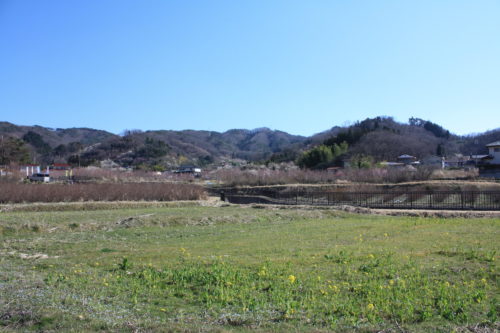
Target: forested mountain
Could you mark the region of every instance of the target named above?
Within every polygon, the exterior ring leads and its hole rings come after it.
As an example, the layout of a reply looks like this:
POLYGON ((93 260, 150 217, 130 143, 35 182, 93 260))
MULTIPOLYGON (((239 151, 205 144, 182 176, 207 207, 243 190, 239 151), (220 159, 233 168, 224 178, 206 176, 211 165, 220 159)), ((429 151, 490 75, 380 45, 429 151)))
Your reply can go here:
MULTIPOLYGON (((293 135, 284 132, 262 128, 253 130, 235 129, 224 132, 186 130, 182 131, 161 130, 144 132, 137 130, 126 131, 121 135, 116 135, 108 132, 82 128, 64 129, 51 129, 38 126, 19 126, 5 122, 0 122, 0 136, 4 136, 4 144, 15 137, 17 145, 24 143, 23 151, 25 155, 19 154, 19 158, 4 159, 3 164, 10 162, 25 162, 29 160, 43 163, 64 162, 68 161, 73 164, 85 165, 98 164, 100 161, 110 159, 123 166, 134 166, 149 167, 157 165, 169 166, 188 162, 205 165, 224 159, 240 159, 252 161, 265 160, 271 155, 295 144, 301 145, 307 138, 293 135), (30 158, 25 157, 28 150, 30 158)), ((0 142, 0 154, 2 153, 0 142)), ((8 145, 13 146, 13 142, 8 145)))
POLYGON ((105 131, 86 128, 53 129, 40 126, 20 126, 12 124, 8 122, 0 122, 0 156, 0 164, 6 164, 10 162, 20 163, 24 163, 28 161, 40 163, 51 163, 55 160, 65 161, 69 155, 76 153, 87 146, 108 140, 116 135, 105 131), (12 153, 12 148, 17 144, 19 146, 16 154, 12 153), (7 158, 6 150, 11 152, 11 156, 7 158))
POLYGON ((335 133, 329 138, 324 140, 321 144, 313 146, 298 156, 298 164, 306 167, 319 168, 331 165, 340 165, 347 160, 359 165, 360 163, 372 165, 377 162, 386 161, 395 161, 398 155, 406 154, 414 156, 420 159, 431 156, 441 156, 448 157, 458 154, 466 155, 487 153, 486 144, 500 139, 500 128, 486 133, 467 136, 457 136, 435 123, 417 118, 410 118, 408 123, 398 123, 391 117, 378 117, 367 119, 345 128, 335 128, 335 133))
POLYGON ((163 130, 151 131, 129 130, 120 135, 113 134, 105 131, 86 128, 52 129, 39 126, 19 126, 6 122, 0 122, 0 164, 35 162, 45 164, 57 162, 67 162, 84 166, 93 164, 97 165, 104 160, 111 160, 119 165, 146 168, 166 168, 185 163, 195 163, 203 166, 222 160, 240 159, 261 162, 270 161, 274 162, 293 161, 303 167, 320 168, 339 164, 346 160, 375 162, 393 160, 401 154, 408 154, 421 158, 432 155, 445 156, 461 153, 465 155, 486 153, 485 144, 500 140, 500 128, 480 134, 465 136, 454 135, 444 128, 432 122, 416 118, 409 119, 408 123, 400 123, 389 117, 377 117, 367 119, 345 127, 335 127, 310 137, 292 135, 285 132, 263 128, 251 130, 235 129, 224 132, 186 130, 182 131, 163 130))
POLYGON ((53 129, 40 126, 20 126, 12 124, 8 122, 0 122, 0 135, 21 138, 25 135, 31 132, 40 135, 43 141, 52 147, 55 147, 61 144, 67 144, 73 142, 78 142, 84 145, 94 144, 116 136, 116 135, 105 131, 87 128, 73 128, 65 129, 59 128, 53 129))

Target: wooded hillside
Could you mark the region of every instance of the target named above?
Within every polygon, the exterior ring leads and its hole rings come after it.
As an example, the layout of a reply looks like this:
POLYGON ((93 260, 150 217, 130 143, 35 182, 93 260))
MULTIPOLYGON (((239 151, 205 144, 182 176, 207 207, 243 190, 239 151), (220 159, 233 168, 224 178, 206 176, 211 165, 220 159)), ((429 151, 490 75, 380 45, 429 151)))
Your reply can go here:
POLYGON ((45 164, 57 162, 68 162, 75 165, 97 165, 104 160, 110 160, 121 166, 150 169, 163 169, 185 163, 192 163, 204 166, 223 160, 233 160, 238 159, 256 162, 296 162, 300 167, 319 168, 340 164, 346 160, 352 160, 359 164, 393 160, 401 154, 413 155, 420 159, 433 155, 442 156, 482 154, 487 152, 485 145, 490 142, 500 140, 500 128, 485 133, 467 136, 454 135, 441 126, 432 122, 416 118, 409 119, 408 123, 399 123, 389 116, 364 119, 348 127, 336 127, 309 137, 292 135, 285 132, 263 128, 253 130, 235 129, 224 132, 186 130, 182 131, 163 130, 153 131, 127 130, 119 135, 100 130, 85 128, 54 129, 37 126, 19 126, 6 122, 0 122, 0 164, 35 162, 45 164))

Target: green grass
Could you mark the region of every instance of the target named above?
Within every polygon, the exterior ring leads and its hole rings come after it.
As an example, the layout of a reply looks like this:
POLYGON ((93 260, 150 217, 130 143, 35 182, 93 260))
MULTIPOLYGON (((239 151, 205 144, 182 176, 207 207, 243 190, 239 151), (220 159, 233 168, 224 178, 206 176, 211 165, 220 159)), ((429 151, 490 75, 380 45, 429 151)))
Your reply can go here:
POLYGON ((0 330, 13 331, 67 330, 80 331, 187 331, 195 330, 326 331, 464 331, 471 327, 498 329, 498 252, 499 219, 452 219, 355 215, 331 210, 263 209, 244 207, 162 207, 85 211, 34 212, 0 212, 0 330))

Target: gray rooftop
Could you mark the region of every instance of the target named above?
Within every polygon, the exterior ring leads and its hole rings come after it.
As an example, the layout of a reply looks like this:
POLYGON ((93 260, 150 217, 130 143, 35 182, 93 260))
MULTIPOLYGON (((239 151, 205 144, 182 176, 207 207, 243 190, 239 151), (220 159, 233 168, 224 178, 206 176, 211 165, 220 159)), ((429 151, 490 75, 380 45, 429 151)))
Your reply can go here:
POLYGON ((496 141, 491 143, 490 143, 485 146, 487 147, 491 147, 500 146, 500 141, 496 141))

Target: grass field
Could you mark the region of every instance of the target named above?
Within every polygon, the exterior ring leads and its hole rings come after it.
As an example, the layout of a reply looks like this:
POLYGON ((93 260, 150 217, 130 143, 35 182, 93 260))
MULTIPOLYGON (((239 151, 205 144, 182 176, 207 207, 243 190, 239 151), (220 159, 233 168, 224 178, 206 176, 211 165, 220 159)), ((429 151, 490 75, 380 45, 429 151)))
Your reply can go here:
POLYGON ((498 265, 500 218, 454 219, 357 215, 331 210, 284 209, 262 209, 235 206, 215 207, 188 206, 180 207, 155 207, 78 211, 0 212, 0 330, 11 331, 225 331, 229 330, 288 331, 382 331, 390 332, 469 331, 485 332, 499 330, 499 274, 498 265))

